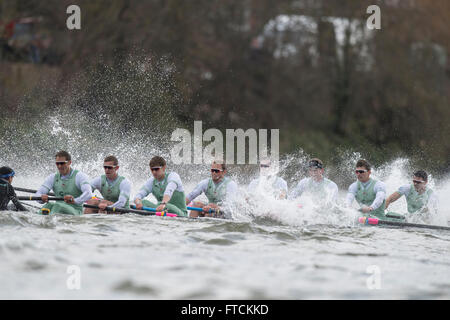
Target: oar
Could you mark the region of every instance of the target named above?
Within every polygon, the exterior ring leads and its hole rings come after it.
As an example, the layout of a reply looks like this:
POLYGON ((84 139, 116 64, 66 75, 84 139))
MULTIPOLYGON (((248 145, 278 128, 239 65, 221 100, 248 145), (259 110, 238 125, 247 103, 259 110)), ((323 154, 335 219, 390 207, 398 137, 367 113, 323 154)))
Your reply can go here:
MULTIPOLYGON (((194 207, 187 207, 188 210, 198 211, 203 212, 203 210, 202 208, 194 207)), ((156 212, 156 209, 154 208, 146 207, 142 207, 142 210, 150 211, 152 212, 156 212)), ((209 213, 215 213, 215 209, 211 209, 210 208, 209 213)), ((131 208, 136 208, 136 206, 134 205, 130 205, 131 208)))
MULTIPOLYGON (((203 212, 203 210, 202 208, 194 207, 187 207, 188 210, 191 210, 203 212)), ((156 212, 156 209, 154 208, 146 207, 142 207, 142 210, 144 210, 152 212, 156 212)), ((216 213, 216 210, 214 209, 210 209, 208 213, 216 213)), ((137 207, 134 205, 130 205, 130 207, 135 209, 137 207)))
MULTIPOLYGON (((35 196, 17 196, 18 201, 19 200, 26 201, 38 201, 42 200, 41 197, 35 196)), ((51 201, 51 200, 58 201, 64 201, 64 197, 48 197, 48 200, 51 201)))
MULTIPOLYGON (((37 190, 22 188, 18 187, 14 187, 14 190, 19 191, 30 193, 36 193, 37 191, 37 190)), ((53 196, 55 196, 55 194, 51 192, 49 192, 48 195, 53 196)))
MULTIPOLYGON (((187 207, 188 210, 199 211, 199 212, 203 212, 203 208, 195 207, 187 207)), ((210 208, 208 212, 209 213, 214 213, 217 211, 214 209, 210 208)))
POLYGON ((22 204, 35 209, 41 210, 43 208, 36 206, 32 205, 24 202, 23 204, 22 202, 22 204))
POLYGON ((441 226, 433 225, 418 224, 402 222, 392 221, 386 221, 375 218, 359 217, 358 221, 363 224, 374 225, 387 225, 403 227, 409 227, 424 228, 442 230, 450 230, 450 227, 441 226))
MULTIPOLYGON (((176 217, 180 217, 176 214, 164 212, 147 212, 149 211, 131 209, 121 208, 111 207, 109 206, 104 209, 107 211, 115 213, 136 213, 142 215, 150 215, 163 216, 176 217)), ((98 206, 93 205, 83 204, 83 207, 88 208, 96 209, 100 209, 101 210, 98 206)))

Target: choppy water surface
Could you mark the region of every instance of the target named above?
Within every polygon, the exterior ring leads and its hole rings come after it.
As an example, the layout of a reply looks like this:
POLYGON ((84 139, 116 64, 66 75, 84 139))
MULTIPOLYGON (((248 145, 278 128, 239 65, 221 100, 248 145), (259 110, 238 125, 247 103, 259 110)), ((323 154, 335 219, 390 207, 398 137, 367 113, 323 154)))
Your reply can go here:
MULTIPOLYGON (((234 220, 164 218, 134 215, 42 216, 31 213, 0 212, 0 299, 386 299, 450 299, 450 232, 420 229, 402 229, 358 226, 354 224, 354 212, 344 210, 338 214, 317 212, 305 198, 298 201, 278 201, 269 194, 259 194, 255 199, 245 200, 245 188, 253 177, 247 166, 230 168, 228 173, 241 187, 243 197, 233 212, 234 220), (81 276, 79 290, 75 290, 77 270, 81 276)), ((33 99, 40 109, 26 99, 21 103, 17 118, 4 122, 5 129, 0 142, 0 166, 7 165, 16 171, 13 186, 37 189, 48 174, 55 173, 54 154, 59 150, 66 150, 72 155, 73 167, 93 178, 103 173, 103 159, 111 153, 119 158, 120 172, 133 183, 132 197, 149 177, 148 162, 153 155, 163 155, 168 161, 168 170, 179 172, 186 192, 190 192, 200 180, 209 176, 209 164, 195 165, 191 164, 173 165, 170 156, 173 145, 170 135, 179 125, 169 108, 180 105, 180 96, 171 84, 175 69, 163 61, 155 62, 130 57, 130 61, 117 70, 107 67, 69 81, 66 89, 59 91, 43 84, 41 90, 35 89, 33 99), (58 95, 56 108, 43 106, 40 97, 58 95)), ((332 166, 325 162, 325 174, 339 184, 341 203, 350 182, 354 182, 354 165, 359 158, 371 158, 352 151, 336 150, 332 166)), ((385 181, 388 195, 405 183, 410 182, 412 172, 421 168, 414 168, 407 159, 400 159, 372 169, 372 177, 385 181)), ((291 188, 304 177, 303 169, 308 159, 317 156, 305 154, 299 145, 299 151, 284 156, 280 166, 280 174, 291 188)), ((440 199, 440 214, 431 223, 444 225, 450 218, 450 183, 429 178, 429 185, 437 192, 440 199)), ((407 212, 403 197, 390 207, 393 212, 407 212)), ((193 130, 193 124, 183 123, 183 127, 193 130)))
POLYGON ((46 216, 17 212, 2 212, 0 216, 0 298, 5 299, 450 299, 450 231, 369 227, 355 225, 350 217, 316 217, 310 212, 305 214, 306 220, 294 220, 302 213, 281 211, 258 215, 236 214, 236 220, 166 218, 134 215, 95 215, 76 217, 60 215, 46 216), (78 266, 80 273, 80 290, 72 290, 74 270, 71 266, 78 266), (370 289, 379 284, 380 289, 370 289))

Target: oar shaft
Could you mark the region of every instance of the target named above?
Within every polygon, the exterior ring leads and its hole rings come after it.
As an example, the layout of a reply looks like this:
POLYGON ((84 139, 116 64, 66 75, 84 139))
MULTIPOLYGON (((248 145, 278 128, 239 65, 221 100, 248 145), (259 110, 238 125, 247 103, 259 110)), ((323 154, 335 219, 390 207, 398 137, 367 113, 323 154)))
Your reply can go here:
MULTIPOLYGON (((105 210, 109 212, 124 213, 134 213, 142 215, 147 215, 145 216, 152 215, 163 216, 178 217, 177 215, 172 213, 158 212, 151 212, 142 210, 130 209, 126 208, 106 207, 105 210)), ((88 208, 96 209, 100 209, 98 206, 94 205, 83 204, 83 207, 88 208)))
MULTIPOLYGON (((157 208, 144 207, 143 206, 141 210, 143 210, 156 213, 157 215, 161 215, 161 212, 157 212, 156 209, 157 208)), ((179 216, 178 215, 173 213, 167 213, 164 215, 175 217, 179 216)), ((135 209, 137 207, 134 205, 130 205, 131 208, 135 209)))
POLYGON ((441 230, 450 230, 450 227, 441 226, 433 225, 418 224, 402 222, 392 221, 386 221, 374 218, 360 217, 359 220, 360 223, 372 225, 387 225, 403 227, 408 227, 423 228, 441 230))
MULTIPOLYGON (((19 191, 30 193, 36 193, 37 191, 37 190, 22 188, 18 187, 14 187, 14 190, 19 191)), ((54 193, 50 192, 49 191, 48 195, 52 196, 56 195, 54 193)))
MULTIPOLYGON (((203 210, 202 208, 194 207, 187 207, 188 210, 199 211, 199 212, 203 212, 203 210)), ((156 212, 156 209, 154 208, 146 207, 142 207, 142 210, 150 211, 152 212, 156 212)), ((210 208, 209 213, 215 213, 215 210, 210 208)), ((136 208, 136 206, 134 205, 130 205, 131 208, 136 208)))
MULTIPOLYGON (((188 210, 199 211, 199 212, 203 212, 203 208, 195 207, 187 207, 188 210)), ((208 212, 209 213, 214 213, 217 211, 214 209, 210 208, 208 212)))
MULTIPOLYGON (((26 201, 37 201, 41 200, 41 197, 35 196, 17 196, 18 201, 19 200, 26 201)), ((48 200, 51 201, 51 200, 58 201, 64 201, 64 198, 62 197, 48 197, 48 200)))
MULTIPOLYGON (((139 210, 128 209, 122 208, 111 207, 107 207, 106 206, 105 211, 119 213, 137 213, 143 215, 153 215, 154 213, 153 214, 145 211, 139 210)), ((83 207, 88 208, 96 209, 100 209, 99 207, 95 205, 83 204, 83 207)))

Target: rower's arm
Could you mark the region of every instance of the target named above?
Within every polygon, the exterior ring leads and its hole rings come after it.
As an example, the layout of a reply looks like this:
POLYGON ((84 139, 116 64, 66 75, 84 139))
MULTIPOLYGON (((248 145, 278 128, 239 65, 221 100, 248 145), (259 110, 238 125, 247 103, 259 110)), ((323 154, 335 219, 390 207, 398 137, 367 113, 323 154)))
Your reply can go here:
POLYGON ((128 179, 124 179, 121 183, 119 187, 120 191, 118 201, 113 204, 112 203, 112 207, 123 208, 125 208, 124 207, 126 203, 129 199, 131 192, 131 183, 128 179))
POLYGON ((168 202, 176 190, 183 192, 183 188, 180 176, 176 173, 172 171, 168 177, 168 183, 166 188, 164 192, 163 200, 164 202, 168 202))
POLYGON ((187 204, 191 201, 192 201, 196 198, 202 193, 206 191, 208 184, 209 180, 207 179, 203 179, 195 188, 195 189, 186 196, 186 204, 187 204))
POLYGON ((81 188, 82 193, 79 197, 75 198, 74 199, 74 203, 78 205, 82 204, 92 198, 92 190, 91 185, 88 182, 81 184, 80 190, 81 188))
POLYGON ((289 199, 294 199, 300 196, 303 192, 305 188, 307 180, 306 179, 302 179, 291 192, 289 195, 289 199))
POLYGON ((355 198, 357 190, 357 183, 354 183, 349 187, 348 192, 346 198, 346 205, 349 207, 351 207, 352 203, 355 198))
POLYGON ((278 179, 277 187, 279 191, 279 195, 278 198, 282 200, 286 199, 288 192, 288 188, 287 184, 285 180, 281 178, 278 179))
POLYGON ((161 201, 166 203, 166 204, 170 201, 171 197, 170 195, 164 195, 163 197, 163 201, 161 201))
POLYGON ((90 184, 92 188, 92 192, 94 192, 97 188, 97 190, 101 190, 101 177, 97 177, 93 179, 90 182, 90 184))
POLYGON ((433 192, 430 196, 427 204, 430 209, 431 209, 432 213, 437 214, 438 212, 438 199, 435 193, 433 192))
POLYGON ((376 191, 376 197, 372 204, 369 206, 374 210, 378 209, 381 205, 382 205, 386 198, 386 188, 384 183, 380 181, 379 181, 375 184, 374 189, 375 193, 376 191))
POLYGON ((40 197, 41 195, 48 194, 51 189, 53 188, 54 180, 54 174, 50 175, 45 179, 45 180, 43 184, 42 184, 34 195, 40 197))
POLYGON ((385 208, 386 209, 387 209, 389 205, 399 199, 402 195, 398 192, 397 191, 393 193, 386 199, 385 208))
POLYGON ((334 205, 337 203, 338 197, 338 186, 333 182, 331 182, 328 186, 327 188, 328 194, 327 200, 329 200, 329 205, 334 205))
POLYGON ((11 185, 8 189, 8 196, 11 201, 12 201, 15 206, 18 212, 19 211, 28 211, 17 199, 16 193, 15 192, 12 186, 11 185))
POLYGON ((155 179, 152 177, 141 187, 137 195, 134 197, 133 202, 137 204, 139 204, 141 201, 143 199, 149 194, 152 192, 153 180, 155 179))

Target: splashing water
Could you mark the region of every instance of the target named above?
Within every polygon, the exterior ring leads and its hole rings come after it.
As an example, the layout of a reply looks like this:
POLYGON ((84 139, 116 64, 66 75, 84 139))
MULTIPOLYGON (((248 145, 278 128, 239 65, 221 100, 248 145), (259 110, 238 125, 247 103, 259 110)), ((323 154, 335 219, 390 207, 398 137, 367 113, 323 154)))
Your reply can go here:
MULTIPOLYGON (((264 184, 252 195, 247 190, 248 182, 258 174, 252 166, 229 166, 229 176, 239 183, 240 193, 233 208, 233 221, 206 219, 175 219, 129 215, 43 216, 10 211, 0 214, 0 260, 1 298, 115 299, 330 299, 449 298, 450 278, 447 271, 450 263, 448 252, 450 235, 444 231, 361 227, 355 224, 356 211, 343 206, 347 188, 354 180, 354 165, 361 155, 353 152, 341 152, 334 166, 325 164, 325 175, 338 184, 340 192, 337 210, 320 209, 307 195, 291 200, 278 200, 264 184), (367 267, 376 265, 381 269, 381 290, 370 290, 367 286, 367 267), (68 266, 78 266, 82 273, 80 290, 73 290, 68 287, 68 266), (200 271, 202 277, 192 277, 200 271)), ((162 155, 168 162, 168 169, 180 173, 186 193, 190 192, 199 181, 209 176, 209 165, 172 164, 169 156, 171 147, 170 132, 180 125, 171 114, 167 115, 156 105, 164 99, 178 102, 178 97, 172 97, 173 87, 155 83, 160 77, 165 83, 172 81, 170 68, 154 66, 148 60, 130 61, 120 73, 106 67, 100 74, 89 74, 81 78, 95 80, 75 84, 66 91, 58 108, 43 112, 24 124, 20 117, 11 120, 2 133, 0 164, 13 167, 16 172, 13 185, 37 189, 48 174, 55 173, 54 154, 62 148, 72 153, 73 167, 93 177, 103 174, 103 158, 113 153, 119 160, 119 173, 132 181, 132 198, 149 177, 148 162, 153 155, 162 155), (154 100, 144 89, 157 96, 154 100)), ((385 182, 388 195, 410 181, 412 169, 408 159, 397 159, 372 169, 372 177, 385 182)), ((283 156, 279 174, 292 189, 307 173, 303 170, 311 156, 300 150, 283 156)), ((450 218, 450 180, 429 176, 429 186, 435 190, 440 200, 439 215, 433 218, 433 224, 445 225, 450 218)), ((402 197, 389 208, 400 213, 406 212, 406 201, 402 197)), ((203 194, 198 200, 207 200, 203 194)))

